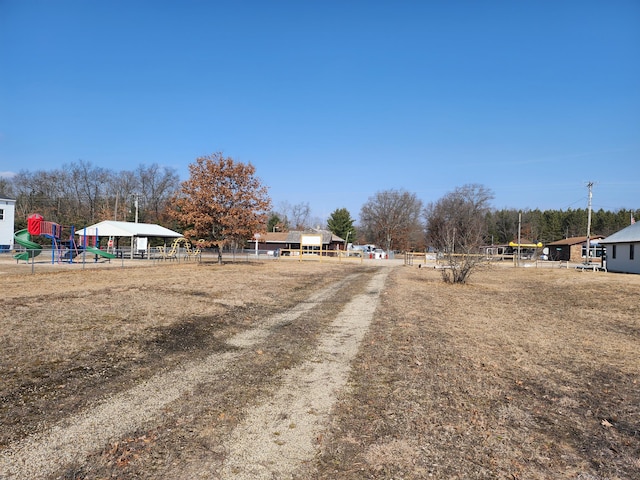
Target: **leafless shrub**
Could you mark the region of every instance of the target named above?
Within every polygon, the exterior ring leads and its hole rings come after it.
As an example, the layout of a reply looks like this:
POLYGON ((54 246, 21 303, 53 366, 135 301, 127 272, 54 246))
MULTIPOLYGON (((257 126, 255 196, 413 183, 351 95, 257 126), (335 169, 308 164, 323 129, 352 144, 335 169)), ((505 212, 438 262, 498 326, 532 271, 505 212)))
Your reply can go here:
POLYGON ((444 281, 448 283, 465 283, 477 266, 485 262, 485 258, 481 254, 480 248, 484 243, 487 228, 485 216, 489 208, 489 202, 493 197, 491 191, 482 185, 472 184, 457 188, 426 208, 424 214, 427 221, 427 241, 443 256, 445 268, 441 268, 441 274, 444 281))

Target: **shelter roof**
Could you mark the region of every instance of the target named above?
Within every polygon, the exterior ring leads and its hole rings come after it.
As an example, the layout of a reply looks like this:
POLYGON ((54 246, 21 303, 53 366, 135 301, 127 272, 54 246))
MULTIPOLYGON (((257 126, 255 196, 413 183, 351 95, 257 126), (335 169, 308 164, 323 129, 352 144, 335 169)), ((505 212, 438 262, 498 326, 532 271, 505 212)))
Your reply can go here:
POLYGON ((600 243, 605 243, 609 244, 616 243, 627 243, 640 242, 640 223, 634 223, 621 230, 603 239, 600 243))
MULTIPOLYGON (((581 244, 587 241, 587 236, 580 236, 578 237, 571 237, 551 242, 546 245, 550 246, 568 246, 581 244)), ((600 235, 590 236, 590 242, 604 238, 604 236, 600 235)))
POLYGON ((183 235, 156 224, 139 223, 116 221, 104 221, 84 228, 76 230, 76 234, 80 235, 108 237, 144 237, 177 238, 182 237, 183 235))

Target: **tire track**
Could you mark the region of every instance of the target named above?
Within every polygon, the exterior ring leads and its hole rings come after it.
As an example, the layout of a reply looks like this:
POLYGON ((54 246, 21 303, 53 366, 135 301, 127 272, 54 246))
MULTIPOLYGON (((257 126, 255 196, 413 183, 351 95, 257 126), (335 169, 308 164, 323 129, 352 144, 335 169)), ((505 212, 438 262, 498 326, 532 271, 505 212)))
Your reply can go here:
POLYGON ((312 459, 316 451, 315 439, 327 424, 330 411, 336 400, 338 392, 346 384, 351 363, 357 353, 360 344, 369 327, 377 307, 380 292, 384 285, 389 269, 385 268, 372 278, 365 293, 357 295, 348 303, 323 337, 313 355, 303 364, 288 372, 279 390, 271 397, 260 402, 260 406, 250 411, 243 422, 235 429, 229 442, 227 458, 219 479, 289 479, 303 463, 312 459))

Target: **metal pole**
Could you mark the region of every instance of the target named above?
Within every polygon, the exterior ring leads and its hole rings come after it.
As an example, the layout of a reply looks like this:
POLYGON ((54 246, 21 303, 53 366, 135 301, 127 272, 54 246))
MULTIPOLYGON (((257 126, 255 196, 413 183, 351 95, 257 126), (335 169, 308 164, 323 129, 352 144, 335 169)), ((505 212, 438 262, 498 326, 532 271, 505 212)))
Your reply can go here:
POLYGON ((86 255, 87 239, 86 226, 83 230, 83 243, 82 256, 83 270, 85 269, 86 259, 86 255))

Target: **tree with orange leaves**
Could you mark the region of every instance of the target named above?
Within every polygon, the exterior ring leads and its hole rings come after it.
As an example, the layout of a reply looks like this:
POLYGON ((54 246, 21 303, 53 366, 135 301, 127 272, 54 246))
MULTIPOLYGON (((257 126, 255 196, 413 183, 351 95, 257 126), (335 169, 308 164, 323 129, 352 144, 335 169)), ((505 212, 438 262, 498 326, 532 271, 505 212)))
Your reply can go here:
POLYGON ((180 191, 173 200, 172 214, 185 229, 183 234, 190 239, 204 239, 204 246, 215 246, 218 250, 218 261, 221 262, 221 250, 226 245, 243 245, 257 233, 265 229, 267 214, 271 204, 267 189, 255 175, 255 167, 250 164, 245 164, 223 157, 222 153, 215 153, 208 156, 197 158, 195 163, 189 165, 190 178, 182 183, 180 191))

